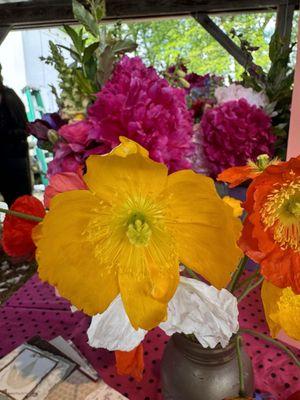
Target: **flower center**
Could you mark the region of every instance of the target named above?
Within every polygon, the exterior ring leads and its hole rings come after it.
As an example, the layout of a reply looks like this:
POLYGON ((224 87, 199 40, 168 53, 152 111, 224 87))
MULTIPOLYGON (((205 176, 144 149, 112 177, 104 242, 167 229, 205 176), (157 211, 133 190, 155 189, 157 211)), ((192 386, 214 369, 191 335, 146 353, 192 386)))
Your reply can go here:
POLYGON ((152 231, 147 223, 143 214, 137 212, 132 214, 129 219, 126 234, 131 244, 132 244, 136 246, 145 246, 149 243, 152 232, 152 231))
POLYGON ((274 189, 270 195, 261 211, 262 220, 266 229, 272 228, 274 239, 280 246, 284 250, 289 248, 300 253, 300 180, 299 178, 281 185, 283 186, 279 189, 274 189))

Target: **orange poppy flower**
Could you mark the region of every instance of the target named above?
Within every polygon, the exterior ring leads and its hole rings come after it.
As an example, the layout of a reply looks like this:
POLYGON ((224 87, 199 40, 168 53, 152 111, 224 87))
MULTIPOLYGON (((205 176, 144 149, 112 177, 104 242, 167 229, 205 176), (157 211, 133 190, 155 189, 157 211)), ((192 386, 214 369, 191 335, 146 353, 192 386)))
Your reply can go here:
POLYGON ((300 294, 300 156, 286 162, 270 166, 251 183, 247 192, 247 197, 244 207, 248 213, 240 240, 239 245, 250 258, 261 265, 261 274, 269 281, 279 288, 291 287, 295 293, 300 294))
POLYGON ((280 160, 276 158, 271 161, 267 154, 263 154, 259 156, 258 155, 256 163, 250 160, 249 159, 247 165, 243 166, 237 166, 229 168, 223 171, 217 176, 217 180, 224 182, 229 183, 229 187, 231 188, 235 187, 248 180, 252 180, 258 176, 269 166, 279 164, 280 160))
POLYGON ((124 351, 115 351, 116 364, 116 368, 119 375, 129 375, 133 377, 137 381, 141 381, 143 377, 144 364, 143 349, 143 345, 141 344, 131 351, 128 352, 124 351))

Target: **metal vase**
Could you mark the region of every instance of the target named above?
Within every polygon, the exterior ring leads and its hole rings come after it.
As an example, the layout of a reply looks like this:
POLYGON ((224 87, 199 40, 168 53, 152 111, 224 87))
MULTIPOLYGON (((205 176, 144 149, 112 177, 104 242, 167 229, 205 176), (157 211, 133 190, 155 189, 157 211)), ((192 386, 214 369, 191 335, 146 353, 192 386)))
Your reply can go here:
MULTIPOLYGON (((239 371, 237 358, 235 341, 232 340, 227 347, 223 349, 219 346, 214 349, 204 348, 198 343, 191 342, 183 334, 174 334, 171 338, 166 346, 163 356, 161 366, 161 377, 164 400, 222 400, 228 397, 238 397, 239 393, 239 371)), ((242 359, 244 371, 245 388, 247 396, 252 396, 254 389, 254 384, 252 364, 250 359, 246 353, 242 350, 242 359)))

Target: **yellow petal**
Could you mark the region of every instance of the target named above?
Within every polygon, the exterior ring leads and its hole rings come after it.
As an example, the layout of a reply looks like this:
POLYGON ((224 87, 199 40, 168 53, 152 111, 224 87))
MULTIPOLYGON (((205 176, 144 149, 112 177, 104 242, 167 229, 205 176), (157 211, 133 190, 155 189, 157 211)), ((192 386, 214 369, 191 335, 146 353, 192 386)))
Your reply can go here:
POLYGON ((155 195, 165 187, 168 171, 165 165, 155 162, 145 157, 139 153, 134 154, 130 154, 126 157, 120 157, 115 155, 105 156, 90 156, 87 160, 87 172, 84 176, 85 181, 90 190, 106 201, 116 203, 120 197, 123 198, 129 194, 139 196, 155 195))
POLYGON ((172 232, 176 242, 180 260, 188 267, 199 273, 213 285, 219 289, 226 286, 242 255, 236 243, 240 235, 242 225, 240 221, 233 216, 232 209, 220 199, 215 189, 213 181, 205 176, 188 171, 180 171, 168 176, 168 187, 166 191, 169 196, 169 221, 167 225, 172 232))
POLYGON ((262 285, 261 294, 265 315, 270 331, 271 337, 276 337, 281 328, 279 324, 274 322, 270 315, 278 312, 278 301, 282 293, 282 289, 275 286, 267 281, 265 279, 262 285))
POLYGON ((109 265, 99 264, 93 241, 86 240, 85 231, 88 224, 95 215, 101 213, 101 204, 97 198, 89 192, 83 190, 65 192, 56 196, 52 201, 50 210, 33 236, 37 246, 36 258, 39 266, 38 270, 40 278, 56 287, 61 295, 66 298, 79 309, 90 315, 103 312, 119 292, 117 278, 117 270, 109 265))
POLYGON ((275 337, 282 328, 287 335, 296 340, 300 340, 300 295, 296 295, 291 288, 280 289, 269 282, 265 281, 262 288, 262 297, 266 318, 270 329, 271 335, 275 337))
POLYGON ((149 154, 147 150, 137 143, 123 136, 119 137, 121 144, 114 148, 109 154, 112 155, 116 155, 121 157, 125 157, 129 155, 130 154, 134 154, 138 153, 144 156, 144 157, 148 157, 149 154))
POLYGON ((142 247, 128 246, 120 258, 119 279, 119 284, 122 298, 126 312, 133 327, 149 330, 155 327, 166 318, 167 305, 168 301, 172 298, 176 290, 179 280, 179 265, 178 258, 172 244, 171 239, 167 234, 163 235, 158 238, 154 233, 148 246, 142 247))
POLYGON ((223 201, 230 206, 233 210, 233 215, 236 217, 240 217, 243 213, 243 208, 241 207, 241 203, 243 203, 239 200, 229 196, 226 196, 222 198, 223 201))

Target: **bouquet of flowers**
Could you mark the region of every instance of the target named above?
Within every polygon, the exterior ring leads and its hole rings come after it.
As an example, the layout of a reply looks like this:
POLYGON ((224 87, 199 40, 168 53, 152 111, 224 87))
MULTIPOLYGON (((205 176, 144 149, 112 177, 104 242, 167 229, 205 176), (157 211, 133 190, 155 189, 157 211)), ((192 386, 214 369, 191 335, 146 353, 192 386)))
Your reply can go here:
POLYGON ((233 185, 252 178, 244 205, 237 200, 217 193, 213 179, 191 170, 194 149, 192 116, 185 102, 186 90, 174 88, 152 68, 146 68, 140 59, 125 56, 116 63, 111 76, 102 87, 82 118, 60 126, 54 146, 54 159, 50 166, 50 185, 46 188, 44 205, 32 196, 23 196, 14 203, 10 210, 0 209, 5 215, 2 244, 8 255, 36 257, 40 279, 54 286, 58 295, 69 300, 73 310, 81 310, 92 319, 87 334, 90 345, 115 351, 118 372, 142 379, 143 363, 142 342, 148 331, 158 326, 169 335, 180 333, 192 342, 207 348, 225 347, 234 340, 237 350, 240 383, 239 396, 246 397, 245 379, 240 351, 243 333, 262 337, 290 355, 295 365, 300 366, 298 358, 276 338, 283 334, 300 341, 300 157, 284 162, 271 160, 273 140, 270 117, 263 111, 264 96, 236 86, 216 91, 216 106, 207 110, 202 119, 203 147, 212 167, 212 175, 233 185), (261 295, 271 336, 240 327, 238 321, 238 303, 252 290, 261 286, 261 295), (242 277, 248 257, 261 265, 251 276, 242 277), (241 165, 219 173, 229 165, 237 165, 241 165), (223 148, 216 153, 215 143, 223 148))
MULTIPOLYGON (((147 332, 158 325, 169 335, 178 332, 190 336, 204 347, 227 346, 233 335, 239 337, 244 332, 263 337, 287 352, 299 367, 300 362, 283 344, 261 333, 239 327, 237 303, 253 289, 262 285, 261 294, 271 335, 275 337, 282 333, 300 341, 299 298, 300 289, 299 272, 299 251, 300 157, 284 163, 274 163, 259 171, 248 189, 246 201, 243 206, 247 214, 243 226, 238 217, 241 212, 240 203, 229 198, 220 198, 211 179, 188 170, 170 173, 164 164, 153 161, 146 150, 135 142, 121 137, 121 144, 107 155, 92 155, 87 160, 87 171, 78 182, 58 195, 55 187, 49 187, 47 194, 50 206, 47 212, 35 198, 26 196, 17 200, 10 210, 1 210, 7 214, 4 223, 3 247, 8 254, 20 255, 24 249, 24 238, 35 253, 40 278, 54 286, 60 295, 68 299, 74 307, 92 317, 88 335, 90 345, 116 351, 119 371, 126 365, 127 370, 140 380, 143 368, 141 343, 147 332), (260 268, 244 281, 240 280, 247 256, 260 264, 260 268), (236 287, 243 288, 243 292, 236 297, 236 287), (127 359, 133 353, 129 370, 127 359), (204 283, 199 277, 205 278, 210 284, 204 283)), ((245 394, 242 378, 240 394, 245 394)))

